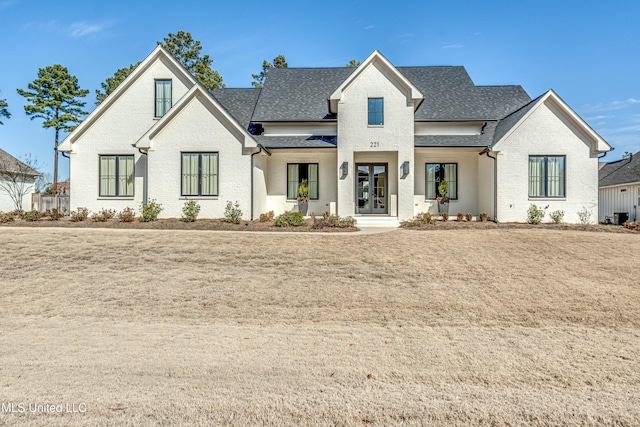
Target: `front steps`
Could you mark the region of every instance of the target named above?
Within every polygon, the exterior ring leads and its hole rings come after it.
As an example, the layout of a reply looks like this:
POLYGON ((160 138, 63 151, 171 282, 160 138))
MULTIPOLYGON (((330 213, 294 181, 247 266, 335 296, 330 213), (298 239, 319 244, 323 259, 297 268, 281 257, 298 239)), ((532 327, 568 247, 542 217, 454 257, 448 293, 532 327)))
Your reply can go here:
POLYGON ((382 216, 355 216, 356 224, 357 227, 377 227, 396 228, 400 226, 400 221, 399 223, 398 217, 382 216))

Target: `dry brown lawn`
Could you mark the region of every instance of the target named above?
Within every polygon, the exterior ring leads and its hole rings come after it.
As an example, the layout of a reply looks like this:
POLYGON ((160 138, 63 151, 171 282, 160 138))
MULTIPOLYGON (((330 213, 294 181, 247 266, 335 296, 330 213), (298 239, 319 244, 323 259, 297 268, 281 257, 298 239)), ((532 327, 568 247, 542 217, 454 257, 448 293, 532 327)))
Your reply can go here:
POLYGON ((640 426, 640 234, 595 233, 570 230, 520 229, 397 231, 378 234, 285 234, 194 231, 25 228, 0 228, 0 404, 0 425, 332 425, 419 426, 424 425, 547 426, 640 426), (30 404, 84 404, 85 413, 30 413, 30 404), (6 412, 12 402, 17 413, 6 412))

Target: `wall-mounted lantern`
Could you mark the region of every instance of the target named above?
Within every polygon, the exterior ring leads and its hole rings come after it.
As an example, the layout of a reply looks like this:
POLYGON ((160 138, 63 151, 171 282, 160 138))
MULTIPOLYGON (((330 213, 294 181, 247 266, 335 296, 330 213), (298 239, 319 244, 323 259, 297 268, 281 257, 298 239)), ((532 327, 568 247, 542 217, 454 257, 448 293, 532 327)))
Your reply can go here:
POLYGON ((405 176, 409 175, 410 171, 410 165, 409 161, 405 161, 402 165, 402 172, 403 176, 405 176))
POLYGON ((343 162, 340 167, 341 177, 341 178, 345 178, 348 174, 348 162, 343 162))

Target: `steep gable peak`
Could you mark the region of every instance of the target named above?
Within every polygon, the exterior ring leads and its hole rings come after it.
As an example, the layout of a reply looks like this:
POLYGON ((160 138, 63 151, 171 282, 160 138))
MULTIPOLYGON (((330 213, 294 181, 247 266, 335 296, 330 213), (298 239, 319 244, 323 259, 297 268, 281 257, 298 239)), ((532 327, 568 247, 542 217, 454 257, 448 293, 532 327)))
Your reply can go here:
POLYGON ((385 57, 378 50, 374 50, 356 69, 353 73, 348 76, 332 94, 329 99, 330 113, 337 113, 338 104, 341 99, 344 92, 349 86, 363 74, 365 70, 372 66, 378 66, 385 70, 390 76, 396 80, 407 89, 407 101, 414 103, 414 109, 417 109, 424 97, 418 88, 409 80, 385 57))

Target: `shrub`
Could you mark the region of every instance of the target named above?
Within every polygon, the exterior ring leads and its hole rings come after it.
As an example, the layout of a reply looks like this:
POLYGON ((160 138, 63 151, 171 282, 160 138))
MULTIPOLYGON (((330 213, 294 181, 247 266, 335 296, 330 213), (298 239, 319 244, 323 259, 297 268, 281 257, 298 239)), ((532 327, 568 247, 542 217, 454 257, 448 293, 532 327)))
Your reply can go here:
POLYGON ((465 216, 467 221, 470 222, 473 220, 473 216, 472 213, 469 212, 468 214, 467 212, 465 216))
POLYGON ((625 222, 623 225, 623 227, 634 231, 640 231, 640 222, 625 222))
POLYGON ((274 217, 274 211, 269 211, 269 212, 261 214, 260 213, 259 222, 269 222, 273 221, 274 217))
POLYGON ((463 213, 459 212, 458 211, 456 221, 461 222, 463 221, 464 217, 463 213))
POLYGON ((105 221, 109 219, 115 218, 117 214, 117 211, 114 209, 104 209, 104 208, 100 211, 100 215, 101 215, 104 217, 105 221))
POLYGON ((59 210, 55 208, 51 209, 46 212, 46 216, 52 221, 56 221, 63 217, 63 214, 59 212, 59 210))
POLYGON ((27 221, 36 221, 42 217, 40 216, 42 216, 40 212, 36 210, 33 210, 26 212, 24 218, 27 221))
POLYGON ((557 210, 553 212, 552 212, 549 214, 552 222, 555 224, 560 224, 562 221, 565 213, 561 210, 557 210))
POLYGON ((125 207, 117 216, 121 222, 133 222, 135 219, 135 211, 131 208, 129 207, 125 207))
POLYGON ((540 208, 538 208, 536 204, 531 204, 531 205, 527 212, 527 222, 530 224, 540 224, 545 215, 545 210, 540 208))
POLYGON ((583 206, 583 209, 577 212, 581 224, 586 225, 590 223, 591 221, 591 217, 593 213, 592 211, 583 206))
POLYGON ((322 217, 317 217, 313 212, 311 215, 313 222, 311 226, 312 229, 321 229, 326 227, 337 228, 350 228, 355 226, 355 220, 351 217, 347 217, 343 218, 336 215, 325 212, 322 217))
POLYGON ((436 217, 431 214, 432 213, 426 212, 428 213, 418 213, 412 220, 406 221, 401 222, 401 227, 420 227, 426 225, 433 225, 436 221, 436 217))
POLYGON ((423 214, 418 214, 419 218, 420 216, 422 220, 422 223, 426 225, 430 225, 435 224, 437 218, 430 213, 428 212, 423 214))
POLYGON ((183 214, 181 219, 186 222, 195 222, 199 214, 201 207, 195 200, 187 200, 184 205, 182 209, 183 214))
POLYGON ((79 222, 83 221, 87 219, 89 215, 89 213, 88 209, 83 207, 79 207, 76 211, 72 211, 71 214, 71 220, 74 222, 79 222))
POLYGON ((0 212, 0 223, 6 223, 13 222, 15 218, 13 213, 4 213, 0 212))
POLYGON ((161 204, 157 203, 155 199, 150 199, 147 203, 143 203, 141 207, 141 211, 140 222, 149 222, 156 221, 160 213, 163 209, 161 204))
POLYGON ((93 213, 90 215, 90 219, 95 222, 106 222, 107 220, 107 218, 101 213, 93 213))
POLYGON ((479 217, 480 215, 481 222, 486 222, 488 218, 488 213, 486 212, 480 212, 479 217))
POLYGON ((449 217, 449 214, 445 212, 446 213, 442 213, 442 217, 443 221, 446 221, 444 222, 448 221, 449 217))
POLYGON ((275 220, 275 225, 279 227, 300 226, 306 225, 302 212, 298 211, 289 211, 291 212, 286 212, 278 216, 275 220))
POLYGON ((240 223, 242 216, 242 212, 239 204, 237 200, 234 205, 231 201, 227 201, 224 214, 226 221, 236 224, 240 223))

